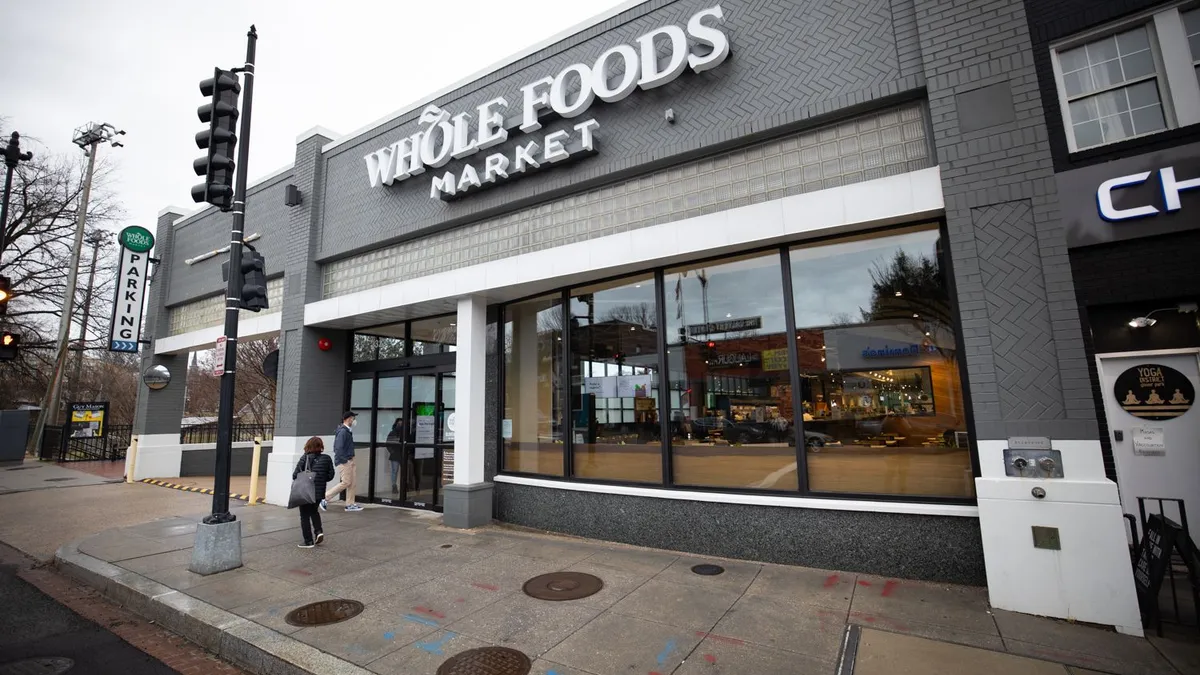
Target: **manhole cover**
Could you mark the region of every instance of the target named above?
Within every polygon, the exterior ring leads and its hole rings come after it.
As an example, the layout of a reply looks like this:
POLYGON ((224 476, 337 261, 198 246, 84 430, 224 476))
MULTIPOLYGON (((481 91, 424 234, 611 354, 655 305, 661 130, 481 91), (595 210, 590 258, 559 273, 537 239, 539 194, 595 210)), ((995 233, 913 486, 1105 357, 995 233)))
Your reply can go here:
POLYGON ((711 564, 699 564, 692 567, 691 571, 699 575, 712 576, 722 574, 725 570, 722 566, 711 564))
POLYGON ((59 675, 66 672, 74 666, 74 660, 63 657, 39 657, 0 665, 0 675, 59 675))
POLYGON ((350 619, 363 611, 364 605, 359 601, 338 599, 317 602, 302 606, 288 613, 285 618, 287 623, 294 626, 318 626, 338 623, 350 619))
POLYGON ((526 675, 531 669, 530 659, 523 653, 513 649, 502 647, 483 647, 462 652, 446 660, 436 671, 436 675, 526 675))
POLYGON ((553 601, 573 600, 587 597, 594 594, 603 588, 603 581, 599 578, 590 574, 575 572, 555 572, 532 578, 525 583, 523 589, 526 594, 534 598, 553 601))

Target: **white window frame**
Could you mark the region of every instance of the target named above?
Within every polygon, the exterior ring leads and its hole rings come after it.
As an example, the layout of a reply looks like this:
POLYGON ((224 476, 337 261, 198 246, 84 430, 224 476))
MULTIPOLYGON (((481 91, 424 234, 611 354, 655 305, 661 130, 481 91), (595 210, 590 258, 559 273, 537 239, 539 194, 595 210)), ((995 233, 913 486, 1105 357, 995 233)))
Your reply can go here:
POLYGON ((1195 67, 1200 61, 1191 54, 1180 12, 1196 8, 1195 4, 1189 1, 1135 15, 1124 20, 1079 34, 1051 46, 1051 58, 1065 135, 1070 153, 1081 151, 1076 141, 1059 53, 1143 26, 1146 28, 1156 73, 1090 92, 1087 97, 1152 79, 1157 82, 1166 128, 1090 146, 1082 150, 1090 150, 1133 139, 1147 137, 1177 128, 1200 123, 1200 86, 1195 73, 1195 67))

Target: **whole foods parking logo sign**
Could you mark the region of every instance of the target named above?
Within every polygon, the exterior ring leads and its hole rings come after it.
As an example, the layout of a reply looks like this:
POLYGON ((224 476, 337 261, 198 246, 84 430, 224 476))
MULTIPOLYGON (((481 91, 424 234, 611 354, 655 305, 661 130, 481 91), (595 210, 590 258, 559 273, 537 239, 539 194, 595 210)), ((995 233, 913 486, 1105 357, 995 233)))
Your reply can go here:
POLYGON ((669 84, 689 68, 697 73, 718 67, 730 56, 730 40, 717 26, 725 19, 720 5, 701 10, 690 17, 685 26, 665 25, 638 37, 633 43, 614 46, 599 54, 593 62, 570 64, 552 76, 546 76, 520 87, 520 109, 511 110, 508 97, 500 96, 477 105, 473 112, 452 113, 433 105, 426 106, 419 118, 421 129, 365 156, 371 187, 387 186, 433 169, 429 197, 447 200, 594 153, 599 122, 592 118, 517 145, 508 153, 489 153, 481 164, 466 163, 457 173, 447 171, 439 175, 435 171, 453 160, 463 159, 508 141, 510 129, 529 135, 542 127, 541 118, 553 115, 566 120, 584 115, 597 100, 615 104, 638 89, 647 90, 669 84), (665 63, 659 54, 660 44, 668 47, 665 63))
POLYGON ((1142 364, 1128 369, 1119 375, 1114 386, 1114 394, 1119 405, 1128 413, 1140 419, 1153 420, 1170 420, 1184 415, 1192 406, 1195 399, 1195 388, 1189 379, 1181 372, 1169 367, 1157 364, 1142 364))

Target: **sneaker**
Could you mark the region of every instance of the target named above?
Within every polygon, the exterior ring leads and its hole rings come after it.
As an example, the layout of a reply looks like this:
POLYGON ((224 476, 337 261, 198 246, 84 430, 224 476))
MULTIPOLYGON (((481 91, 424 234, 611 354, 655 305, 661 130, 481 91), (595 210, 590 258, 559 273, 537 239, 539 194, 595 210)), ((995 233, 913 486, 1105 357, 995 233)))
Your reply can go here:
POLYGON ((315 545, 319 545, 323 542, 324 538, 324 534, 320 532, 318 532, 315 537, 315 545))
POLYGON ((345 510, 348 512, 355 512, 364 510, 362 505, 356 504, 353 504, 346 506, 345 510))
POLYGON ((315 547, 315 543, 303 543, 298 545, 298 548, 305 549, 310 549, 315 547))
POLYGON ((327 505, 327 500, 325 499, 321 499, 319 503, 319 509, 322 511, 327 511, 328 506, 327 505))

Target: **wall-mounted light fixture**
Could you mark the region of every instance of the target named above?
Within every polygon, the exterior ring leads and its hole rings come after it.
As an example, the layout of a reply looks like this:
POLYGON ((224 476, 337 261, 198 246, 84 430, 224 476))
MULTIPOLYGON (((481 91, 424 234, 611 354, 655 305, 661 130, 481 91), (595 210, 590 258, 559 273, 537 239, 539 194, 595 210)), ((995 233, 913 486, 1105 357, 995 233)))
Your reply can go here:
POLYGON ((1175 310, 1179 313, 1196 313, 1198 308, 1198 303, 1181 303, 1174 307, 1156 309, 1143 316, 1133 318, 1127 324, 1132 328, 1147 328, 1156 324, 1158 320, 1151 318, 1153 314, 1163 311, 1175 310))
POLYGON ((291 207, 300 205, 302 201, 301 194, 299 188, 292 184, 285 185, 285 205, 291 207))

